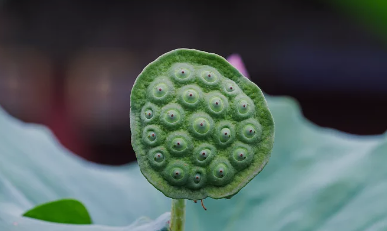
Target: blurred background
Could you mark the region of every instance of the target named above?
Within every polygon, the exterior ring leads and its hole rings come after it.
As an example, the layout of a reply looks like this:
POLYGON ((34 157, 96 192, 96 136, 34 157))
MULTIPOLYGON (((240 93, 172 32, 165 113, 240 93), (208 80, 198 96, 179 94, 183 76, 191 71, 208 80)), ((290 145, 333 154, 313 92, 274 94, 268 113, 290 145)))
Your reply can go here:
POLYGON ((129 108, 130 91, 135 78, 147 64, 166 52, 181 47, 198 49, 219 54, 225 57, 238 52, 242 57, 253 81, 268 95, 290 95, 298 100, 305 116, 315 124, 359 135, 381 134, 387 130, 387 30, 387 2, 372 0, 367 1, 353 0, 274 0, 206 2, 190 2, 95 0, 76 1, 46 0, 0 0, 0 105, 12 115, 24 121, 47 125, 66 147, 84 158, 95 162, 114 165, 124 164, 136 159, 130 143, 129 108))

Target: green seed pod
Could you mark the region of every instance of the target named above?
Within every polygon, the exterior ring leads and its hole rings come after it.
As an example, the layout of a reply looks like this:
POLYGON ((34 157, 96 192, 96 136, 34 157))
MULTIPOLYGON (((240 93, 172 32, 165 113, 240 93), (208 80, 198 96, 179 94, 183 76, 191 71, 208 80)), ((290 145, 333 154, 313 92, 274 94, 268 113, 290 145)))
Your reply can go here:
POLYGON ((136 154, 141 171, 148 181, 167 196, 176 199, 184 199, 199 200, 207 197, 218 198, 231 198, 261 171, 269 159, 274 140, 274 123, 261 90, 253 83, 242 75, 224 59, 217 55, 190 49, 178 49, 165 54, 147 66, 138 77, 131 92, 131 110, 130 114, 132 138, 132 144, 136 154))

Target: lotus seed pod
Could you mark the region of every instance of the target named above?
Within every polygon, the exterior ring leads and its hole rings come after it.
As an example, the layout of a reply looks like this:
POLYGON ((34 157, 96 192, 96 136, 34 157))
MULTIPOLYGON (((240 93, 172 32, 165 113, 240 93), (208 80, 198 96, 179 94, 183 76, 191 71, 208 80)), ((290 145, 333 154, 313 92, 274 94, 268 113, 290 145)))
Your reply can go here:
POLYGON ((224 59, 217 55, 195 50, 185 49, 179 49, 164 54, 146 67, 136 80, 131 93, 131 109, 130 114, 132 138, 132 144, 136 154, 141 171, 148 181, 167 196, 176 199, 184 199, 199 200, 207 197, 218 198, 230 198, 238 192, 263 169, 269 159, 274 140, 274 123, 261 90, 253 83, 242 75, 224 59))

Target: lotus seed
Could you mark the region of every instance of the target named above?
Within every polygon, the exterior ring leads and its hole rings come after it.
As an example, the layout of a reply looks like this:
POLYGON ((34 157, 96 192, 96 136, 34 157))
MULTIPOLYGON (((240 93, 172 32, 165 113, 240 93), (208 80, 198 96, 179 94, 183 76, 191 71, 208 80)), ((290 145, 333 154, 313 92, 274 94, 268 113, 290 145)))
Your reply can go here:
POLYGON ((248 112, 248 106, 247 108, 248 102, 245 100, 241 100, 239 103, 240 107, 239 105, 238 110, 241 114, 244 114, 248 112))
POLYGON ((148 132, 148 139, 152 141, 154 141, 156 138, 156 134, 153 132, 148 132))
POLYGON ((162 153, 156 153, 154 157, 154 160, 157 162, 162 162, 164 159, 164 157, 162 153))
POLYGON ((216 97, 215 97, 211 100, 211 104, 210 105, 212 106, 210 106, 213 111, 218 112, 222 110, 223 108, 222 100, 220 98, 216 97))
POLYGON ((227 83, 229 84, 226 84, 225 90, 229 93, 233 93, 236 89, 237 88, 233 86, 236 86, 232 83, 227 83))
POLYGON ((207 82, 212 83, 216 81, 216 76, 213 74, 206 71, 203 73, 204 78, 203 79, 207 82))
POLYGON ((160 171, 161 170, 168 164, 169 154, 165 148, 166 147, 160 146, 154 148, 149 150, 147 155, 150 164, 156 171, 160 171))
POLYGON ((170 69, 169 74, 172 80, 179 83, 186 83, 192 81, 194 74, 193 76, 194 69, 191 64, 185 63, 174 63, 170 69))
POLYGON ((194 130, 198 133, 202 134, 206 134, 209 130, 210 129, 209 122, 204 118, 197 118, 194 123, 194 130))
POLYGON ((170 123, 175 123, 175 122, 179 121, 180 117, 179 113, 175 110, 170 110, 166 113, 165 118, 165 120, 169 122, 170 123))
POLYGON ((198 77, 197 79, 197 83, 202 86, 206 90, 211 88, 212 89, 219 89, 219 84, 223 82, 223 77, 218 71, 218 70, 210 66, 200 66, 202 67, 198 67, 198 69, 196 72, 198 77))
POLYGON ((185 79, 189 77, 190 71, 185 69, 182 69, 179 74, 179 72, 176 73, 176 77, 181 79, 185 79))
POLYGON ((255 133, 255 128, 251 125, 246 125, 244 128, 244 136, 249 137, 247 138, 251 138, 255 135, 256 131, 255 133))
POLYGON ((211 152, 211 150, 207 149, 205 149, 201 151, 198 156, 198 159, 201 161, 205 160, 209 155, 211 152))
POLYGON ((225 115, 226 115, 228 104, 227 98, 223 95, 218 92, 213 92, 209 93, 207 101, 208 105, 207 107, 207 111, 214 116, 222 117, 225 115))
POLYGON ((180 179, 184 176, 182 176, 182 170, 180 168, 176 168, 173 170, 173 174, 172 174, 175 179, 180 179))
POLYGON ((196 173, 194 181, 195 183, 199 183, 200 181, 200 177, 201 179, 200 173, 196 173))
POLYGON ((246 153, 247 151, 245 149, 239 148, 235 150, 234 153, 234 158, 239 161, 241 161, 245 159, 246 159, 246 153))
POLYGON ((253 160, 254 155, 253 154, 250 145, 245 144, 238 141, 234 145, 230 150, 230 154, 229 159, 232 165, 238 170, 246 169, 250 165, 253 160))
POLYGON ((153 116, 153 112, 151 110, 147 110, 145 113, 145 117, 148 119, 151 119, 153 116))
POLYGON ((218 166, 218 167, 215 172, 215 175, 219 178, 223 178, 225 173, 224 174, 224 169, 227 168, 223 165, 222 165, 218 166))
POLYGON ((239 123, 238 128, 239 132, 239 139, 244 142, 247 143, 253 143, 259 141, 260 138, 262 134, 262 127, 257 120, 248 119, 239 123))
POLYGON ((231 132, 229 128, 224 128, 221 130, 221 134, 220 139, 223 143, 224 142, 228 141, 231 137, 231 132))
POLYGON ((212 145, 208 143, 203 143, 194 149, 193 154, 191 158, 193 163, 197 166, 205 166, 209 165, 216 156, 217 154, 217 150, 214 145, 212 145))
POLYGON ((240 95, 241 91, 240 90, 235 82, 231 80, 227 80, 223 82, 223 85, 222 90, 225 95, 231 98, 236 97, 234 96, 240 95))
POLYGON ((160 83, 162 84, 159 84, 155 87, 154 96, 159 98, 162 97, 166 95, 167 91, 168 88, 166 84, 160 83))
POLYGON ((184 149, 185 145, 185 141, 183 139, 179 138, 178 138, 174 140, 175 144, 174 147, 176 150, 180 150, 184 149))
POLYGON ((148 102, 142 107, 141 112, 141 116, 140 116, 142 121, 147 124, 155 122, 159 118, 156 118, 159 112, 159 108, 155 105, 151 103, 148 102))
POLYGON ((190 104, 196 103, 199 99, 199 93, 197 92, 193 89, 188 89, 190 90, 187 90, 183 97, 185 102, 189 103, 190 104))
POLYGON ((200 113, 196 113, 191 115, 189 122, 189 126, 188 128, 192 135, 198 138, 204 138, 211 134, 214 123, 212 118, 208 114, 201 112, 200 113))
POLYGON ((161 122, 165 127, 166 128, 172 130, 179 127, 183 122, 184 116, 185 116, 184 111, 180 105, 175 103, 171 103, 163 107, 161 111, 161 122))
POLYGON ((197 106, 199 106, 201 102, 203 95, 201 88, 196 85, 186 85, 178 90, 178 103, 182 104, 180 105, 189 109, 197 109, 197 106))
POLYGON ((187 142, 192 139, 189 135, 184 132, 178 132, 173 132, 168 136, 167 141, 167 147, 171 154, 172 154, 177 157, 179 157, 183 156, 192 152, 192 146, 193 146, 192 142, 187 142))

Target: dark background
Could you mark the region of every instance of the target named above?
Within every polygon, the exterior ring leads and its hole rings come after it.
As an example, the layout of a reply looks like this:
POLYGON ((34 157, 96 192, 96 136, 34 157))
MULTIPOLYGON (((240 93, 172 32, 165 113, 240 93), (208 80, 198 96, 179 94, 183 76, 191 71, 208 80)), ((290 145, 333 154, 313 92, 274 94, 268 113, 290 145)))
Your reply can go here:
POLYGON ((117 165, 136 160, 130 142, 129 113, 129 102, 130 90, 135 78, 148 63, 167 51, 181 47, 192 48, 217 53, 225 57, 238 52, 242 57, 253 81, 268 95, 290 95, 300 102, 304 114, 308 119, 321 126, 330 127, 354 134, 379 134, 387 131, 387 43, 363 24, 324 1, 300 0, 276 0, 213 2, 120 1, 116 0, 96 1, 72 1, 50 0, 31 1, 21 0, 0 0, 0 105, 13 115, 25 121, 46 124, 65 146, 86 159, 101 163, 117 165))

